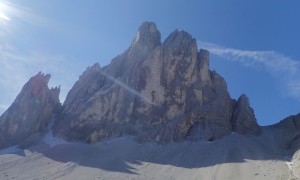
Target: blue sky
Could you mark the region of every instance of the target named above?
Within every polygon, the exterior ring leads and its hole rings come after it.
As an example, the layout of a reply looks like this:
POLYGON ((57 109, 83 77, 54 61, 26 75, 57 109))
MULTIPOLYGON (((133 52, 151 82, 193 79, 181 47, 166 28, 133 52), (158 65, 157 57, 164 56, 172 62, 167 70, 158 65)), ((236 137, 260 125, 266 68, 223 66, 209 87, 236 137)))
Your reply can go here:
POLYGON ((259 0, 244 1, 232 0, 223 1, 219 0, 162 0, 158 1, 124 0, 91 0, 87 1, 77 0, 0 0, 0 113, 4 111, 13 101, 25 82, 32 76, 41 71, 52 74, 51 86, 62 85, 61 101, 86 67, 98 62, 103 66, 109 63, 113 57, 123 52, 131 43, 139 26, 145 21, 154 21, 162 34, 162 41, 177 28, 185 30, 197 39, 199 47, 206 48, 211 51, 211 69, 215 69, 226 79, 231 97, 238 98, 241 93, 247 94, 255 111, 259 124, 263 125, 274 124, 286 116, 300 112, 300 26, 298 22, 300 17, 300 1, 290 0, 285 1, 267 0, 263 1, 259 0))

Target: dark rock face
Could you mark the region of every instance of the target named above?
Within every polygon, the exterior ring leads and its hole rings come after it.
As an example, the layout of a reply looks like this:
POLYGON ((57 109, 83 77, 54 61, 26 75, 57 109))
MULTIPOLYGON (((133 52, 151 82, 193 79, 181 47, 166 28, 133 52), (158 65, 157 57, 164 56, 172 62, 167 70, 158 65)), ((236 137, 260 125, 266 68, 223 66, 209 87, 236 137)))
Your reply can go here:
POLYGON ((0 148, 6 147, 12 145, 16 145, 21 143, 27 139, 25 138, 31 137, 44 131, 53 113, 56 109, 60 107, 59 98, 60 88, 49 89, 47 84, 50 78, 49 74, 46 75, 39 73, 31 78, 24 86, 22 90, 13 103, 9 108, 0 118, 0 148))
POLYGON ((232 121, 233 121, 233 130, 238 133, 240 134, 251 133, 259 133, 260 129, 258 125, 257 124, 255 116, 254 111, 250 106, 249 100, 247 96, 243 94, 243 95, 240 96, 236 104, 235 111, 234 109, 232 121))
POLYGON ((209 71, 209 53, 205 50, 198 51, 196 40, 191 35, 184 31, 175 31, 161 44, 160 39, 160 34, 154 23, 145 22, 140 28, 129 49, 112 60, 111 64, 102 68, 97 64, 86 69, 70 91, 66 99, 61 113, 54 129, 56 134, 68 140, 76 140, 93 143, 101 140, 124 135, 136 135, 140 141, 156 141, 162 143, 187 139, 215 140, 225 136, 235 130, 241 133, 258 130, 253 111, 243 98, 236 103, 228 95, 226 81, 214 71, 209 71), (235 124, 231 124, 233 116, 235 124))
POLYGON ((300 148, 300 114, 296 114, 298 115, 293 115, 288 117, 284 119, 278 123, 272 126, 273 127, 280 129, 284 134, 285 141, 287 142, 287 147, 290 151, 294 152, 300 148))

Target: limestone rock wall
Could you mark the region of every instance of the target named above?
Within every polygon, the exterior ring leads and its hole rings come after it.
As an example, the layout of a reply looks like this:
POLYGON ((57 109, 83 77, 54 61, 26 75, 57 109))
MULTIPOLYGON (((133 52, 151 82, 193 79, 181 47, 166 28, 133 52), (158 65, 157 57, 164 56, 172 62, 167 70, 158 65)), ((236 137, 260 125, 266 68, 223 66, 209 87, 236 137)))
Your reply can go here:
MULTIPOLYGON (((77 140, 91 143, 110 138, 125 135, 134 135, 141 141, 156 141, 162 143, 187 139, 194 139, 213 140, 218 139, 232 132, 233 128, 232 119, 236 102, 228 95, 226 81, 218 73, 209 70, 209 52, 202 49, 198 51, 196 40, 187 32, 177 30, 170 34, 162 44, 160 38, 160 33, 153 22, 144 22, 140 28, 130 47, 122 54, 113 59, 111 64, 101 68, 98 63, 86 69, 70 91, 63 105, 63 109, 55 126, 55 134, 69 140, 77 140)), ((255 117, 247 114, 244 122, 243 116, 236 111, 238 125, 243 133, 248 131, 247 128, 253 128, 246 123, 256 124, 255 117)), ((245 111, 242 106, 241 111, 245 111)))
POLYGON ((6 147, 19 144, 34 134, 41 133, 46 129, 48 123, 52 116, 53 112, 60 108, 59 96, 60 90, 59 88, 55 88, 49 89, 47 84, 51 76, 49 74, 45 75, 41 73, 39 73, 33 77, 25 84, 20 93, 17 97, 13 103, 8 109, 0 118, 0 148, 6 147))

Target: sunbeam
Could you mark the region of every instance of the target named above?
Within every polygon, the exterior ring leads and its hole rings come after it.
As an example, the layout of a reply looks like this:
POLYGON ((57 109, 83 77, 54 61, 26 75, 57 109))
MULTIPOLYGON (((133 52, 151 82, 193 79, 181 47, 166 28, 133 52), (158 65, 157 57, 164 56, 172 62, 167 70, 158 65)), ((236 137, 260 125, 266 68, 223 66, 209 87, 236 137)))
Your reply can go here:
POLYGON ((122 82, 111 76, 103 72, 101 74, 103 75, 116 84, 120 86, 129 92, 139 97, 145 102, 149 103, 149 104, 157 106, 157 104, 156 104, 146 97, 143 96, 138 92, 132 88, 128 86, 122 82))
POLYGON ((9 10, 9 9, 8 5, 4 2, 0 1, 0 21, 10 21, 10 19, 8 15, 7 14, 9 10))

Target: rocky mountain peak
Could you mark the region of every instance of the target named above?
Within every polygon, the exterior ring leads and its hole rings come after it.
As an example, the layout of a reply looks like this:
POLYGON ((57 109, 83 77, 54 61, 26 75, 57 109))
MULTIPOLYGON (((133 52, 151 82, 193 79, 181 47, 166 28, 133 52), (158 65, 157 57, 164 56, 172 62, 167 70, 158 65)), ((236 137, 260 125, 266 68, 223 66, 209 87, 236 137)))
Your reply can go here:
POLYGON ((32 98, 44 98, 49 95, 56 99, 57 102, 59 102, 59 100, 60 86, 49 89, 48 84, 51 77, 51 75, 49 74, 45 74, 41 72, 39 72, 39 73, 29 79, 29 80, 23 87, 19 95, 17 96, 16 101, 19 101, 19 98, 26 96, 26 94, 30 94, 34 97, 32 98))
POLYGON ((256 121, 254 110, 251 108, 250 103, 248 97, 244 94, 242 94, 239 98, 235 105, 235 109, 233 113, 233 119, 232 117, 233 125, 233 130, 241 134, 249 133, 256 133, 256 134, 260 132, 260 129, 256 121))
POLYGON ((237 103, 230 98, 225 80, 217 73, 209 70, 209 52, 202 49, 198 51, 196 40, 188 33, 177 29, 167 37, 163 44, 160 43, 160 34, 154 23, 147 22, 142 24, 132 44, 125 52, 113 59, 111 64, 102 68, 98 65, 87 69, 69 92, 58 120, 55 127, 56 134, 68 140, 78 140, 91 143, 123 135, 134 135, 141 141, 156 141, 162 143, 187 139, 215 140, 230 134, 234 129, 238 132, 245 133, 244 128, 249 130, 256 121, 252 110, 247 102, 247 98, 241 97, 237 103), (235 124, 233 127, 233 113, 235 113, 235 124), (252 123, 249 127, 248 122, 252 123))
MULTIPOLYGON (((59 114, 54 126, 55 134, 67 140, 73 140, 91 143, 114 137, 125 135, 133 135, 141 142, 154 141, 161 143, 191 139, 212 141, 223 137, 234 131, 239 133, 258 132, 259 128, 247 97, 243 94, 237 102, 231 98, 227 90, 226 82, 217 72, 209 70, 209 52, 203 49, 198 50, 196 40, 188 33, 177 29, 167 37, 162 45, 160 41, 160 34, 153 22, 145 22, 141 26, 131 46, 123 53, 112 60, 111 64, 102 67, 97 63, 85 70, 69 92, 59 114)), ((58 98, 59 88, 49 89, 47 84, 51 76, 39 73, 26 83, 13 105, 9 109, 2 117, 1 127, 8 130, 1 130, 1 137, 9 136, 8 141, 16 144, 30 135, 42 132, 56 108, 60 107, 58 98)), ((0 139, 0 143, 5 145, 6 141, 0 139)))
POLYGON ((242 94, 238 99, 237 103, 242 106, 245 107, 249 107, 250 106, 250 102, 249 99, 246 94, 242 94))
POLYGON ((163 44, 166 46, 172 47, 183 48, 188 48, 192 45, 197 46, 196 41, 189 33, 183 30, 181 30, 177 29, 167 37, 163 44))
POLYGON ((0 148, 12 145, 23 143, 29 138, 44 131, 53 114, 60 106, 59 98, 60 88, 58 87, 49 89, 48 84, 51 74, 43 74, 41 72, 31 78, 23 87, 21 91, 13 103, 8 109, 0 118, 0 148))
POLYGON ((128 53, 134 53, 145 54, 161 44, 161 35, 159 31, 158 31, 155 23, 151 22, 144 22, 139 28, 139 29, 134 39, 130 48, 130 52, 128 53))
POLYGON ((48 87, 48 83, 51 76, 50 74, 46 74, 46 75, 40 72, 39 73, 31 78, 24 88, 30 88, 33 94, 36 95, 42 95, 43 91, 46 91, 48 87))

